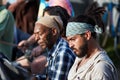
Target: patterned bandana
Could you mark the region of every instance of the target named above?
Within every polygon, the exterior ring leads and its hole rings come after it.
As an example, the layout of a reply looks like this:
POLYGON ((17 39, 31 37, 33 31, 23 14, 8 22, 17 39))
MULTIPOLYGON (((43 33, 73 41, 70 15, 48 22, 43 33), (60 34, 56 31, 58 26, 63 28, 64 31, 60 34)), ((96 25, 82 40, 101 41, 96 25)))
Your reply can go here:
POLYGON ((90 24, 77 22, 69 22, 67 25, 66 32, 66 36, 73 36, 77 34, 82 34, 86 32, 87 31, 95 32, 98 33, 102 33, 101 27, 100 29, 98 26, 98 25, 93 26, 90 24))

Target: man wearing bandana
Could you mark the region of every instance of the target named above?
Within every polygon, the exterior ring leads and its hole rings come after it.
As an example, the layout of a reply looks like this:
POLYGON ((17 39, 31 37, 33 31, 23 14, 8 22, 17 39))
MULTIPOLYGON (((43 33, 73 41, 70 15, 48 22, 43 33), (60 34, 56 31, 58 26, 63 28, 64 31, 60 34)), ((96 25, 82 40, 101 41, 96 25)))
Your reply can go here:
POLYGON ((97 36, 95 35, 98 33, 102 33, 102 32, 101 28, 103 27, 102 22, 101 16, 104 12, 104 8, 97 8, 97 6, 95 2, 88 10, 85 14, 86 15, 80 15, 69 20, 66 30, 66 34, 69 45, 72 49, 76 55, 77 56, 75 61, 72 67, 69 72, 68 76, 68 80, 118 80, 118 75, 115 67, 113 63, 109 57, 108 56, 105 50, 102 49, 98 43, 96 39, 97 36))

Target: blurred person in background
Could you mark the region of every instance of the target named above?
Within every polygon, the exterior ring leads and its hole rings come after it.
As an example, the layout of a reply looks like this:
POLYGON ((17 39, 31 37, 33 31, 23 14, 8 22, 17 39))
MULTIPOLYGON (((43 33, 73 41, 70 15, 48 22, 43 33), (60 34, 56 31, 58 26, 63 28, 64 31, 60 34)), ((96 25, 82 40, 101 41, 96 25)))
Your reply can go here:
POLYGON ((47 7, 48 6, 60 6, 66 9, 69 15, 73 17, 74 15, 74 10, 70 1, 71 0, 41 0, 40 3, 38 14, 38 18, 43 15, 43 9, 47 7))
MULTIPOLYGON (((37 19, 38 10, 39 6, 39 0, 16 0, 12 1, 14 0, 10 1, 8 0, 7 3, 9 4, 6 4, 8 8, 8 10, 10 10, 13 14, 15 19, 14 30, 14 43, 17 44, 21 41, 24 40, 28 39, 33 32, 34 26, 34 24, 37 19)), ((12 60, 13 61, 19 57, 23 56, 24 55, 17 47, 13 47, 13 51, 12 60)))
POLYGON ((6 57, 8 57, 9 60, 11 60, 12 54, 12 46, 10 45, 4 44, 7 43, 13 43, 13 39, 14 33, 13 35, 14 29, 14 18, 11 12, 7 10, 3 4, 3 0, 0 0, 0 52, 4 53, 6 57))
POLYGON ((35 22, 37 20, 39 5, 39 0, 17 0, 9 6, 8 9, 12 10, 11 11, 15 16, 16 23, 16 27, 22 30, 22 31, 27 33, 31 35, 32 33, 33 35, 33 31, 35 22))

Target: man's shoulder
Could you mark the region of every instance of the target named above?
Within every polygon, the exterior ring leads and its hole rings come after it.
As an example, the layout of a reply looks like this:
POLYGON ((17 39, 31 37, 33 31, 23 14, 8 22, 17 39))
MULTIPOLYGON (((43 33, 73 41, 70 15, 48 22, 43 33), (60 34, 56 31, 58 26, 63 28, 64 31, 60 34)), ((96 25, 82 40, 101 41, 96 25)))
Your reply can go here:
POLYGON ((62 42, 64 43, 61 43, 57 51, 65 53, 74 54, 74 53, 70 47, 69 46, 67 42, 62 42))
POLYGON ((66 40, 65 40, 61 38, 59 46, 57 49, 58 56, 64 56, 71 57, 75 59, 75 54, 74 53, 69 46, 66 40))
POLYGON ((106 51, 101 51, 100 54, 99 53, 95 60, 97 62, 104 61, 108 63, 113 64, 112 61, 107 54, 106 51))
POLYGON ((3 15, 1 16, 0 16, 1 20, 0 18, 0 22, 5 20, 9 18, 6 17, 12 16, 12 13, 3 6, 0 8, 0 15, 3 15))
POLYGON ((99 67, 101 67, 99 68, 103 70, 107 68, 108 70, 108 68, 111 69, 115 67, 112 61, 109 57, 105 51, 102 52, 98 55, 94 61, 94 65, 96 68, 99 67))
POLYGON ((59 44, 59 49, 64 49, 62 50, 70 49, 68 42, 62 38, 61 37, 59 44))
POLYGON ((60 47, 58 50, 58 56, 66 57, 72 59, 76 60, 75 59, 75 57, 76 57, 73 51, 68 47, 60 47))

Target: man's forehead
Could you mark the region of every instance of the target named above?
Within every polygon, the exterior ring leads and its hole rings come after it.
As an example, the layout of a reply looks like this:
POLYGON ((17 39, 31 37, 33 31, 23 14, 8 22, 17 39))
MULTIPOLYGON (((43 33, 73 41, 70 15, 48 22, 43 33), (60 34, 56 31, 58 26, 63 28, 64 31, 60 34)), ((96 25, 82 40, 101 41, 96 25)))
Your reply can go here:
POLYGON ((80 37, 79 34, 78 34, 71 36, 67 36, 67 39, 76 38, 76 37, 80 37))
POLYGON ((34 33, 39 32, 40 32, 40 28, 36 28, 35 26, 34 33))
POLYGON ((36 25, 35 23, 34 33, 46 31, 45 30, 49 28, 44 25, 39 23, 37 23, 36 25))
POLYGON ((34 33, 39 32, 41 30, 40 27, 41 25, 40 24, 36 24, 34 29, 34 33))
POLYGON ((68 40, 74 37, 75 36, 67 36, 67 38, 68 40))

